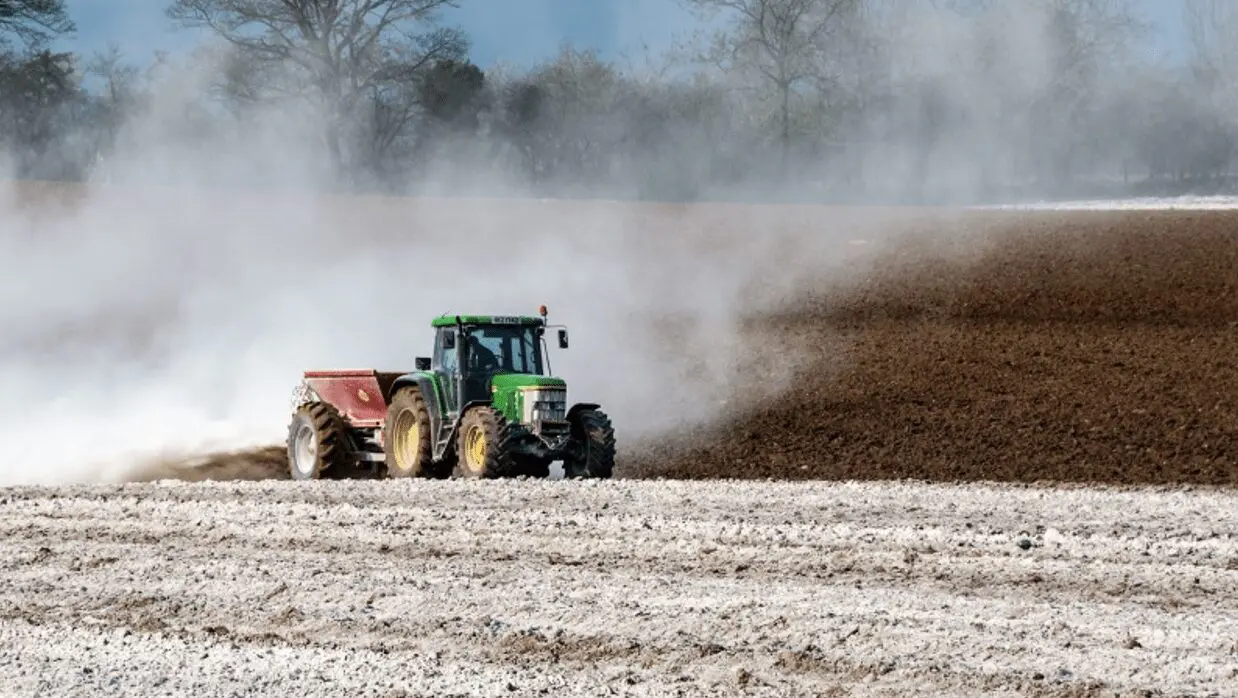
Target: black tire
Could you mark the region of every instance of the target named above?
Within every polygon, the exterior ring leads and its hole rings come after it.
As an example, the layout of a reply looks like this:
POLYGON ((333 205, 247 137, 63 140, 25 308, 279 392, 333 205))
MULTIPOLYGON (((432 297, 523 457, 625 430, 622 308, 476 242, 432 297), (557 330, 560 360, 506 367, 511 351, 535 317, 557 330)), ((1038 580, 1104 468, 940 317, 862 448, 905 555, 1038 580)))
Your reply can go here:
POLYGON ((457 438, 455 475, 462 478, 477 479, 492 479, 512 476, 515 470, 513 458, 506 451, 509 434, 508 423, 499 411, 489 406, 479 406, 469 410, 463 418, 457 438))
POLYGON ((414 386, 407 386, 399 389, 393 396, 389 405, 384 425, 385 476, 389 478, 419 478, 430 477, 441 478, 446 474, 433 461, 433 436, 428 408, 418 388, 414 386))
POLYGON ((581 478, 592 479, 610 479, 613 474, 616 449, 613 426, 607 415, 599 409, 585 409, 573 415, 571 422, 571 434, 578 451, 576 455, 564 459, 564 477, 571 479, 581 478))
POLYGON ((289 427, 287 446, 289 469, 292 479, 301 481, 343 477, 352 464, 347 433, 348 425, 340 413, 331 405, 321 402, 311 402, 300 407, 294 414, 289 427))
POLYGON ((551 460, 532 456, 521 456, 515 460, 514 474, 518 476, 524 476, 537 479, 543 479, 549 477, 551 460))

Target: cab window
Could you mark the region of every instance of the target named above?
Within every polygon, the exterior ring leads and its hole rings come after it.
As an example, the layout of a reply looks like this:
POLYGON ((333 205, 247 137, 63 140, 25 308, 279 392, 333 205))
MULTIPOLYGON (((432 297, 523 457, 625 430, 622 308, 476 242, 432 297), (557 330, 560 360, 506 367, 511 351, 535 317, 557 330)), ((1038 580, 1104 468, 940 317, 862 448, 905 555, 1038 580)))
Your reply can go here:
POLYGON ((435 347, 437 363, 448 374, 454 373, 457 366, 458 348, 456 340, 456 328, 440 328, 435 347))

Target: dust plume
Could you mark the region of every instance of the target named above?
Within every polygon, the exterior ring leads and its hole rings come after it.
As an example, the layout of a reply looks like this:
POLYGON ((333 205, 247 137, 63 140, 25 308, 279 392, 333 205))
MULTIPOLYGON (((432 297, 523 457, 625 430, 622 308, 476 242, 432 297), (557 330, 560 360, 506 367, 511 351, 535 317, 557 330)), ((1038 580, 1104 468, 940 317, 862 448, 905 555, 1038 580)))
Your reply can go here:
POLYGON ((0 373, 8 398, 0 409, 0 439, 9 444, 4 483, 127 479, 137 463, 179 460, 191 454, 277 445, 285 436, 291 393, 303 369, 321 367, 411 368, 414 356, 429 355, 429 318, 442 312, 528 313, 546 302, 553 321, 569 324, 574 344, 566 353, 552 347, 553 370, 570 381, 570 399, 598 401, 613 415, 625 447, 669 429, 704 421, 719 412, 741 369, 763 391, 777 391, 789 372, 767 358, 775 346, 766 340, 753 364, 735 326, 736 312, 786 289, 784 284, 753 285, 770 273, 790 279, 794 256, 772 236, 749 236, 725 209, 702 217, 681 206, 503 199, 325 195, 325 154, 304 146, 315 124, 300 112, 266 110, 222 132, 204 133, 184 118, 204 86, 210 64, 169 71, 150 110, 125 126, 119 146, 85 185, 15 182, 5 186, 0 239, 9 270, 0 281, 9 300, 1 312, 0 373))

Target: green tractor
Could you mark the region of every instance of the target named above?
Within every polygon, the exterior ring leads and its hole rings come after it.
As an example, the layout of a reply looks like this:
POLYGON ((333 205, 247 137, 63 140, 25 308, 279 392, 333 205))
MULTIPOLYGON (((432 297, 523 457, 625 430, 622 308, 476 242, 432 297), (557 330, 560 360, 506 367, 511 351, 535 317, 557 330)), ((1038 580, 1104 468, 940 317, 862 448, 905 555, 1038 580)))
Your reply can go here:
MULTIPOLYGON (((384 477, 477 478, 548 477, 551 462, 562 460, 565 478, 611 478, 614 466, 615 440, 611 421, 597 404, 580 403, 567 407, 567 382, 551 375, 545 334, 550 328, 543 305, 538 316, 444 315, 431 321, 435 336, 433 356, 417 358, 413 372, 362 370, 306 371, 295 395, 287 443, 290 473, 298 481, 366 473, 384 477)), ((557 325, 559 348, 569 347, 567 329, 557 325)))

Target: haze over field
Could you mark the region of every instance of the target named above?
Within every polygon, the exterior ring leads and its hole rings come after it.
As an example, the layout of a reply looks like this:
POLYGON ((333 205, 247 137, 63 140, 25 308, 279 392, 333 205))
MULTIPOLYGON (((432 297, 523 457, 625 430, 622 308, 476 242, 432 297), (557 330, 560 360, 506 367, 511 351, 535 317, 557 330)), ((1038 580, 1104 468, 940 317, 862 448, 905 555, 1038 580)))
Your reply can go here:
MULTIPOLYGON (((574 50, 524 72, 470 64, 468 36, 434 22, 438 0, 388 0, 385 5, 407 20, 387 25, 370 16, 356 35, 316 13, 302 18, 325 31, 329 52, 293 33, 271 34, 273 50, 199 26, 208 39, 192 57, 151 64, 146 56, 57 56, 38 52, 74 19, 51 12, 29 21, 0 21, 7 42, 0 99, 4 160, 13 180, 65 178, 83 189, 14 183, 3 192, 0 231, 6 265, 0 371, 9 390, 0 437, 16 445, 3 472, 6 483, 121 477, 134 456, 280 442, 291 388, 305 368, 347 366, 401 369, 429 350, 428 319, 444 311, 529 312, 542 302, 573 329, 573 349, 552 359, 579 399, 596 399, 611 409, 628 448, 686 424, 703 423, 763 394, 777 394, 800 362, 791 338, 743 335, 740 314, 776 306, 839 270, 857 273, 868 249, 848 243, 901 231, 910 213, 812 211, 514 201, 565 196, 618 199, 992 204, 1086 198, 1127 178, 1131 188, 1228 188, 1229 84, 1222 50, 1230 18, 1203 3, 1185 3, 1201 21, 1191 65, 1210 67, 1210 81, 1142 55, 1136 6, 1113 0, 971 3, 745 0, 743 8, 767 10, 763 24, 709 2, 687 3, 714 33, 635 72, 574 50), (380 193, 453 197, 416 201, 378 200, 380 193), (369 38, 378 49, 355 55, 340 50, 369 38)), ((179 0, 168 9, 187 25, 213 12, 237 15, 251 0, 179 0)), ((293 27, 297 16, 268 16, 275 27, 293 27)))
MULTIPOLYGON (((247 14, 255 0, 181 0, 166 3, 167 21, 182 28, 190 52, 173 56, 37 54, 48 45, 62 45, 75 17, 50 13, 0 27, 9 39, 3 116, 12 127, 3 142, 21 176, 121 179, 165 184, 170 179, 393 192, 518 193, 664 199, 817 200, 876 203, 982 203, 1051 195, 1060 198, 1133 189, 1213 190, 1226 185, 1232 151, 1235 62, 1227 48, 1238 29, 1238 15, 1224 0, 1185 0, 1177 5, 1183 27, 1173 61, 1162 52, 1172 13, 1137 0, 966 0, 959 2, 868 0, 682 0, 674 5, 686 39, 665 51, 607 63, 586 45, 565 47, 551 61, 527 66, 469 62, 474 41, 452 22, 470 0, 382 0, 390 15, 352 19, 356 0, 340 2, 338 19, 317 2, 306 4, 306 16, 247 14), (324 38, 325 48, 303 39, 301 27, 324 38), (275 31, 262 44, 250 34, 275 31), (374 51, 349 52, 371 40, 374 51)), ((494 54, 493 34, 484 31, 487 55, 494 54)))

